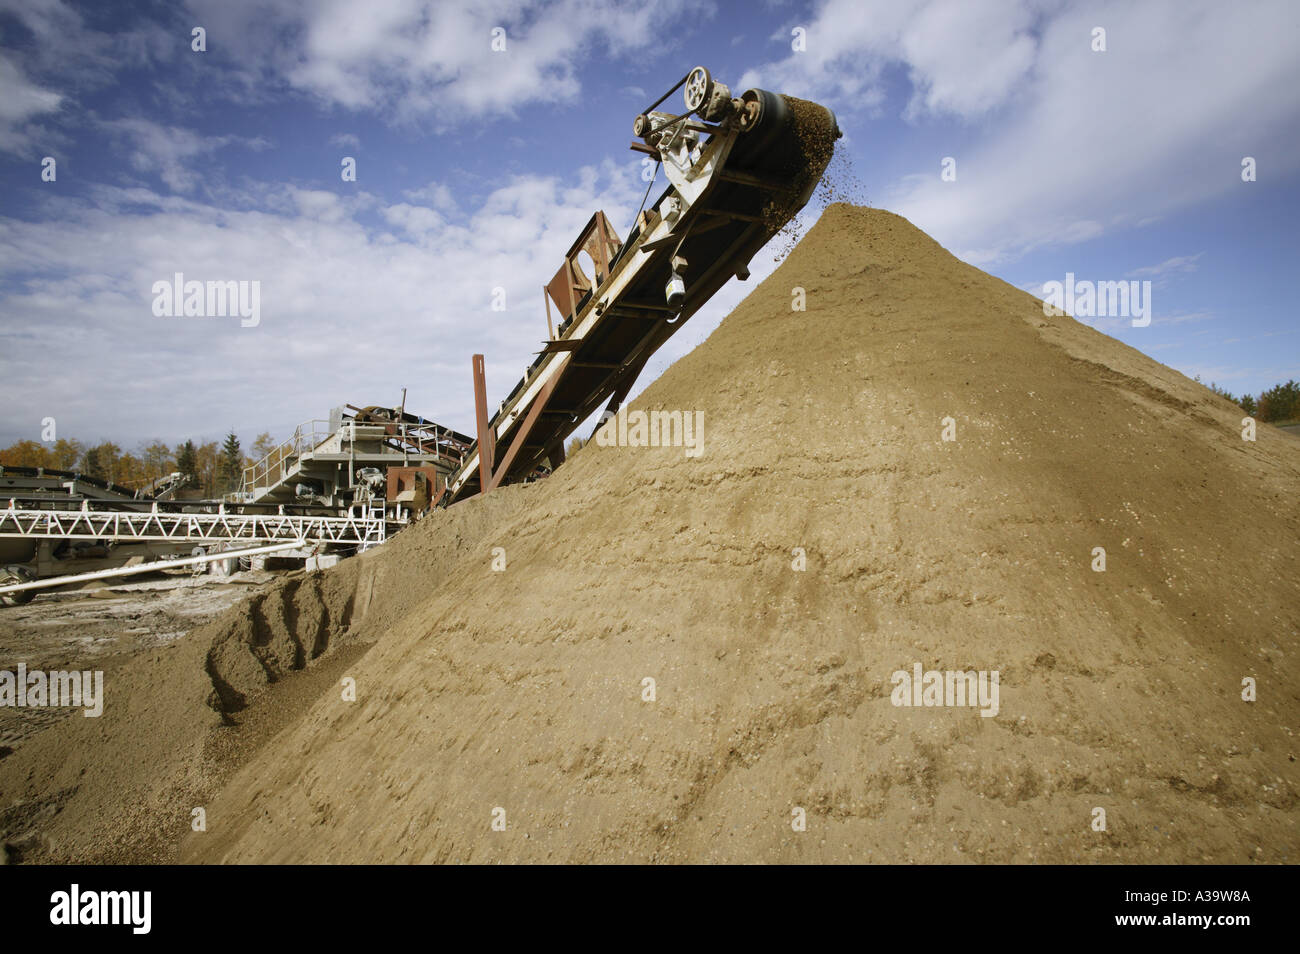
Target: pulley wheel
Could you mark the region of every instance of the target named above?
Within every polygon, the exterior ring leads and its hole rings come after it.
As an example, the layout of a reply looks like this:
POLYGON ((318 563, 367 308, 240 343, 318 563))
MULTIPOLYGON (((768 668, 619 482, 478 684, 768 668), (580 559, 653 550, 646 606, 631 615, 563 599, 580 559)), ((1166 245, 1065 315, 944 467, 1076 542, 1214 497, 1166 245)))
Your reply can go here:
POLYGON ((713 81, 710 73, 704 66, 697 66, 688 76, 684 85, 684 100, 688 112, 695 112, 701 109, 709 100, 713 91, 713 81))

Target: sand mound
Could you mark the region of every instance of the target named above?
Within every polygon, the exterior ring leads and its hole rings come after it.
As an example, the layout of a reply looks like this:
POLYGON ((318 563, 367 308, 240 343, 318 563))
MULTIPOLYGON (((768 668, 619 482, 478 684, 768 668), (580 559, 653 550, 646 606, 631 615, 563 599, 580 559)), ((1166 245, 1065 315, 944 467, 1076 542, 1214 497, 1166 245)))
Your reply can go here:
POLYGON ((782 265, 708 339, 645 392, 632 408, 703 411, 703 455, 689 459, 680 448, 584 447, 547 482, 493 492, 423 521, 381 550, 280 590, 136 667, 118 692, 131 712, 65 721, 0 762, 0 804, 55 842, 43 857, 171 857, 195 861, 1294 861, 1296 857, 1296 649, 1300 594, 1295 576, 1300 443, 1264 427, 1256 444, 1240 440, 1240 411, 1197 384, 1069 318, 1044 318, 1038 300, 956 260, 906 221, 885 212, 834 205, 782 265), (1000 672, 1000 710, 893 706, 891 674, 922 667, 1000 672), (208 832, 188 833, 190 805, 207 807, 208 832), (1258 680, 1258 702, 1241 701, 1245 676, 1258 680), (342 699, 340 676, 356 678, 357 701, 342 699), (807 312, 791 312, 793 287, 806 290, 807 312), (1107 549, 1107 571, 1092 571, 1093 547, 1107 549), (806 810, 807 831, 792 831, 793 808, 806 810), (953 418, 957 440, 941 441, 943 418, 953 418), (1097 807, 1107 810, 1107 832, 1091 828, 1097 807), (506 570, 493 571, 493 547, 505 549, 506 570))
POLYGON ((334 686, 350 664, 403 614, 422 590, 437 586, 440 572, 465 557, 482 533, 482 520, 511 508, 510 494, 489 501, 490 506, 434 515, 437 533, 400 535, 385 547, 346 561, 328 573, 295 575, 254 596, 165 647, 112 669, 105 677, 105 703, 102 717, 65 716, 0 761, 0 835, 4 843, 3 860, 28 862, 127 863, 176 861, 181 836, 190 829, 192 808, 206 806, 226 777, 279 731, 296 719, 324 689, 334 686))
MULTIPOLYGON (((1240 439, 1240 412, 1199 385, 1069 318, 1044 319, 1039 301, 958 261, 903 219, 880 211, 833 205, 784 264, 709 339, 648 389, 634 407, 704 411, 704 452, 588 445, 547 482, 513 490, 510 506, 470 500, 449 513, 490 511, 473 551, 418 589, 382 639, 352 666, 360 698, 348 704, 334 687, 242 769, 209 808, 209 832, 188 837, 183 857, 205 861, 850 861, 1295 861, 1298 844, 1295 807, 1296 644, 1300 597, 1294 573, 1300 447, 1266 428, 1253 445, 1240 439), (892 672, 923 668, 999 671, 1001 692, 996 718, 969 708, 903 708, 891 704, 892 672), (791 313, 793 287, 806 289, 808 312, 791 313), (1240 699, 1245 676, 1258 679, 1258 702, 1240 699), (1107 571, 1092 571, 1093 547, 1107 549, 1107 571), (491 570, 491 547, 505 548, 507 569, 491 570), (795 807, 807 810, 807 832, 791 830, 795 807), (943 418, 954 419, 957 441, 940 440, 943 418), (1095 807, 1107 810, 1107 832, 1092 830, 1095 807), (656 701, 643 701, 644 678, 655 679, 656 701), (807 570, 794 571, 795 547, 806 552, 807 570), (505 831, 492 830, 495 809, 504 809, 505 831)), ((432 521, 411 531, 429 540, 445 529, 432 521)))

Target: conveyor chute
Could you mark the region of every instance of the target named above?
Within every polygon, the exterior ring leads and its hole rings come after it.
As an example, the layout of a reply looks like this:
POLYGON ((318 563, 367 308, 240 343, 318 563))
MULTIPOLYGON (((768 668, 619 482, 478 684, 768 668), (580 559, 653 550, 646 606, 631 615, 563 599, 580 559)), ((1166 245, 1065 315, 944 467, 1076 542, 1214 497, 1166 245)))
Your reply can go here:
POLYGON ((547 310, 555 304, 560 320, 539 355, 494 415, 488 416, 481 355, 474 360, 479 432, 462 465, 450 475, 440 499, 443 504, 546 472, 562 462, 566 438, 605 401, 612 412, 622 403, 649 357, 733 276, 748 278, 748 262, 807 202, 825 170, 840 132, 833 113, 820 105, 755 88, 738 97, 699 66, 635 119, 633 148, 658 160, 670 184, 650 207, 639 212, 627 241, 619 241, 603 212, 595 214, 544 291, 547 310), (673 115, 657 109, 678 89, 684 87, 685 112, 673 115), (595 275, 587 275, 577 261, 583 251, 590 257, 595 275))

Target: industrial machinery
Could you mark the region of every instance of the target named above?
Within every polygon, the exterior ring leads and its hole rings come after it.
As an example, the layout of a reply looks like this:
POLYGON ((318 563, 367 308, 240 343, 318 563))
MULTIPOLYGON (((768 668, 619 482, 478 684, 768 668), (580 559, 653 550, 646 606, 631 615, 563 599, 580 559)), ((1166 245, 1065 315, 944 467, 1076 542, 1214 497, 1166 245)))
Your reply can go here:
POLYGON ((335 409, 328 421, 310 421, 245 471, 240 488, 219 500, 173 499, 188 480, 174 473, 139 492, 71 472, 0 466, 0 606, 30 601, 36 590, 62 584, 152 570, 207 564, 225 570, 242 561, 275 553, 277 559, 326 561, 383 543, 388 536, 428 510, 446 475, 459 465, 471 439, 399 408, 345 406, 335 409))
MULTIPOLYGON (((136 490, 76 472, 50 468, 11 466, 2 466, 0 470, 0 507, 6 502, 11 506, 38 509, 69 509, 89 505, 126 512, 144 513, 149 511, 156 500, 166 500, 186 482, 178 473, 154 482, 158 490, 156 495, 146 490, 136 490)), ((48 540, 41 538, 0 532, 0 587, 16 580, 27 563, 40 559, 49 570, 52 555, 61 561, 97 566, 106 554, 106 543, 93 540, 48 540)), ((155 556, 170 553, 170 549, 138 550, 121 556, 155 556)))
MULTIPOLYGON (((48 577, 60 552, 101 547, 109 565, 80 578, 118 573, 111 549, 151 556, 176 555, 198 543, 209 550, 243 546, 242 554, 291 551, 297 555, 346 552, 373 546, 432 506, 444 506, 496 487, 545 476, 562 463, 567 436, 605 402, 607 413, 616 412, 651 356, 731 278, 746 279, 751 258, 804 207, 825 171, 840 132, 833 112, 810 102, 753 88, 738 96, 698 66, 634 119, 632 149, 656 161, 646 200, 661 168, 669 182, 648 209, 643 202, 626 240, 620 239, 603 210, 593 215, 542 292, 550 333, 539 354, 493 415, 489 416, 482 354, 472 356, 477 429, 474 439, 407 412, 404 405, 337 408, 328 421, 310 421, 245 472, 240 489, 219 501, 173 500, 184 481, 177 474, 164 479, 146 496, 67 473, 1 471, 0 543, 11 551, 0 567, 0 601, 16 602, 59 580, 34 580, 26 563, 35 557, 40 576, 48 577), (681 88, 685 110, 676 114, 659 108, 681 88)), ((198 552, 172 561, 176 566, 214 559, 198 552)))
POLYGON ((245 470, 240 490, 227 496, 227 502, 246 507, 273 504, 312 504, 336 510, 365 505, 401 504, 400 495, 419 485, 433 486, 458 466, 471 443, 471 438, 398 408, 344 406, 334 410, 329 420, 311 420, 299 426, 292 437, 245 470))
POLYGON ((840 132, 833 112, 817 104, 752 88, 737 97, 699 66, 634 119, 632 149, 658 161, 669 182, 651 208, 640 210, 627 241, 621 241, 603 212, 595 212, 542 294, 550 325, 552 303, 560 316, 558 328, 494 415, 488 417, 483 356, 473 358, 477 437, 437 500, 442 505, 552 471, 563 459, 565 438, 606 400, 608 412, 616 412, 650 357, 731 277, 748 278, 748 262, 807 202, 825 170, 840 132), (683 89, 685 112, 674 114, 658 109, 677 89, 683 89), (579 262, 584 253, 594 274, 588 274, 579 262))

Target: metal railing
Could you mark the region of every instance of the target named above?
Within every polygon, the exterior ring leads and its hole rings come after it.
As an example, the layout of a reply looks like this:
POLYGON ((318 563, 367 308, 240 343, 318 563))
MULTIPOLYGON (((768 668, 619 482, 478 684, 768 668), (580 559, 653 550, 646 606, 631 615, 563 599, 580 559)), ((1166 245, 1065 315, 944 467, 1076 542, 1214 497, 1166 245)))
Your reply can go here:
MULTIPOLYGON (((244 471, 240 490, 226 496, 232 502, 254 502, 262 492, 273 488, 292 476, 295 468, 324 442, 337 434, 342 451, 357 442, 357 427, 391 429, 391 433, 384 433, 381 439, 410 456, 420 458, 443 456, 450 461, 463 462, 464 452, 452 439, 451 432, 432 424, 401 421, 367 423, 345 418, 338 428, 331 428, 328 420, 312 419, 298 426, 290 439, 282 443, 244 471)), ((370 434, 364 439, 372 439, 376 435, 370 434)))
POLYGON ((93 511, 87 508, 77 511, 19 509, 12 504, 0 512, 0 538, 50 538, 125 541, 189 541, 232 540, 273 542, 298 539, 316 542, 359 544, 366 548, 384 542, 387 536, 387 525, 382 508, 373 509, 364 515, 331 516, 227 513, 223 507, 216 513, 93 511))
POLYGON ((273 487, 288 477, 292 469, 301 459, 334 434, 327 420, 313 419, 299 425, 290 439, 278 445, 260 460, 244 470, 243 479, 239 492, 231 496, 239 500, 249 501, 255 498, 259 491, 273 487))

